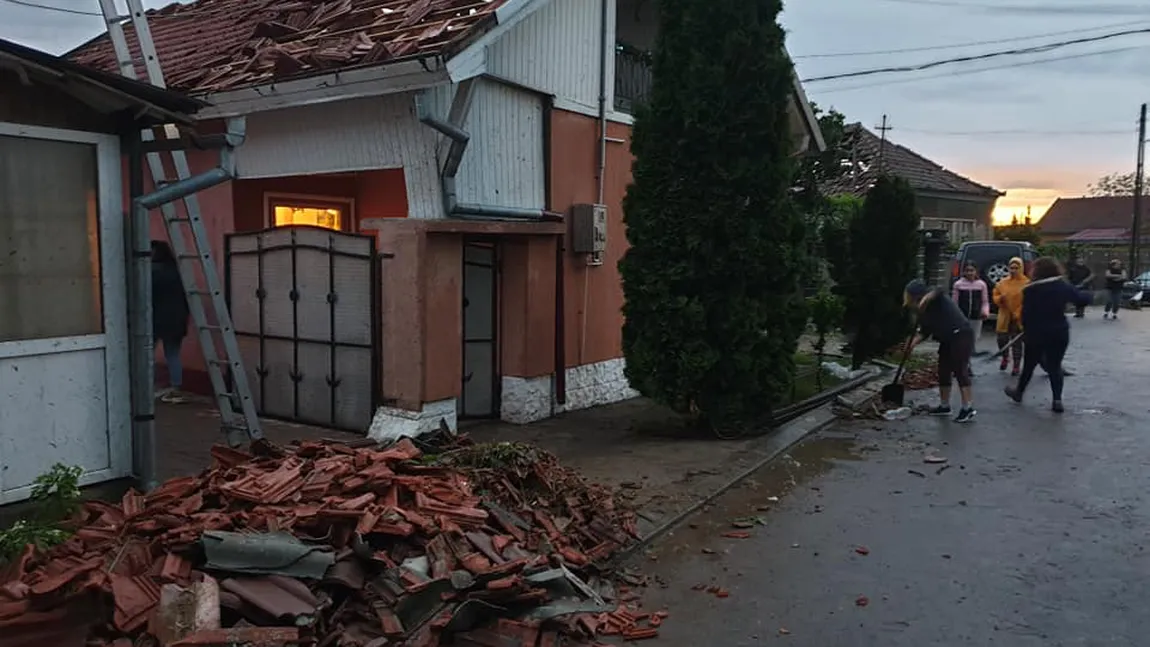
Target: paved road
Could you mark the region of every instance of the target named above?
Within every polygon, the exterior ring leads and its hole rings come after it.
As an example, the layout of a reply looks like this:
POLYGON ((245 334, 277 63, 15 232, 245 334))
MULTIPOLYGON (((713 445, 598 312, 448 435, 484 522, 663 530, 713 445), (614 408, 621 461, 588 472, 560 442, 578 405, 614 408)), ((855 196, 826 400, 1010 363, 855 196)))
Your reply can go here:
POLYGON ((1069 646, 1150 646, 1150 549, 1150 312, 1125 314, 1121 322, 1103 322, 1097 309, 1075 326, 1068 362, 1077 373, 1067 380, 1065 415, 1050 413, 1048 381, 1037 378, 1023 406, 1009 402, 1000 390, 1008 381, 986 362, 976 385, 977 422, 964 426, 922 416, 898 423, 853 422, 831 429, 792 451, 792 459, 760 473, 752 483, 731 492, 652 550, 641 567, 658 581, 647 593, 647 604, 672 612, 656 645, 687 646, 793 645, 815 647, 916 647, 940 645, 1069 646), (762 521, 746 540, 721 538, 738 518, 759 516, 762 521), (948 458, 945 468, 923 462, 930 452, 948 458), (702 585, 724 588, 729 597, 692 589, 702 585))

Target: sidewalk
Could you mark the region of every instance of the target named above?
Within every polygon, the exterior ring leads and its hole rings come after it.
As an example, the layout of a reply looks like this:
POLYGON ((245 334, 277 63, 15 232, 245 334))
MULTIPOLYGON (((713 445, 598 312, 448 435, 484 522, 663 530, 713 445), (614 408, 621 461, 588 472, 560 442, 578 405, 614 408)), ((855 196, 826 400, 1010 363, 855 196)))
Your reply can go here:
MULTIPOLYGON (((645 536, 729 486, 734 479, 778 454, 810 432, 834 419, 828 408, 819 409, 761 437, 725 442, 686 427, 680 417, 642 397, 616 404, 566 414, 528 425, 493 422, 465 423, 460 429, 477 442, 511 442, 533 444, 557 456, 563 464, 576 470, 589 480, 617 488, 640 512, 639 531, 645 536)), ((222 440, 217 414, 207 402, 178 405, 157 404, 157 428, 160 480, 196 474, 210 465, 209 447, 222 440)), ((276 443, 322 438, 344 440, 361 439, 361 435, 272 420, 264 420, 264 436, 276 443)))

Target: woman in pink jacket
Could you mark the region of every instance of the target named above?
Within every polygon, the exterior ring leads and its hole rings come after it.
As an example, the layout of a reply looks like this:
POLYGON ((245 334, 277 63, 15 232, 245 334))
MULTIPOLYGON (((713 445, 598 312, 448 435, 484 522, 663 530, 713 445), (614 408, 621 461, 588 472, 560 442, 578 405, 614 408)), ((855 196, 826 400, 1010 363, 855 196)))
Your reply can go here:
POLYGON ((955 282, 953 288, 952 299, 969 320, 974 333, 976 347, 983 328, 984 321, 989 318, 990 310, 990 301, 988 287, 984 281, 979 278, 978 267, 972 262, 968 262, 964 268, 963 276, 955 282))

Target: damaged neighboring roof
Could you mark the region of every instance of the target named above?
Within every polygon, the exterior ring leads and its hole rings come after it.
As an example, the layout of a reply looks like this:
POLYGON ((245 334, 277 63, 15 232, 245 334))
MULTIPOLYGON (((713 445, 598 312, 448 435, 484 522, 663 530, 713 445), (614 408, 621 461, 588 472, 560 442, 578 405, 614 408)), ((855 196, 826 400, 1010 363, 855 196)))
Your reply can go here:
MULTIPOLYGON (((497 23, 497 10, 518 0, 201 0, 190 4, 174 4, 147 13, 150 30, 169 87, 200 93, 214 93, 350 69, 432 56, 450 57, 497 23)), ((116 56, 106 33, 66 54, 73 62, 112 72, 117 69, 116 56)), ((139 46, 134 29, 129 21, 123 25, 129 46, 138 58, 139 46)))

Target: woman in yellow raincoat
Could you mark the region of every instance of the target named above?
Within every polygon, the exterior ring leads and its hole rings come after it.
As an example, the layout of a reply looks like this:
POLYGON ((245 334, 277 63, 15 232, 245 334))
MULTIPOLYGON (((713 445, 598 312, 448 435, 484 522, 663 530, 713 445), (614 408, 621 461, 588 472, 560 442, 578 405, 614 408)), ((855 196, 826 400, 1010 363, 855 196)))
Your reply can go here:
MULTIPOLYGON (((1022 306, 1022 290, 1030 282, 1024 272, 1024 266, 1021 258, 1015 257, 1009 260, 1009 276, 999 281, 995 286, 992 299, 998 308, 998 313, 996 329, 998 346, 1001 350, 1014 338, 1022 332, 1021 318, 1022 306)), ((1000 365, 1000 370, 1005 371, 1009 361, 1013 360, 1012 375, 1018 376, 1023 355, 1023 340, 1011 346, 1009 356, 1004 353, 1000 365)))

